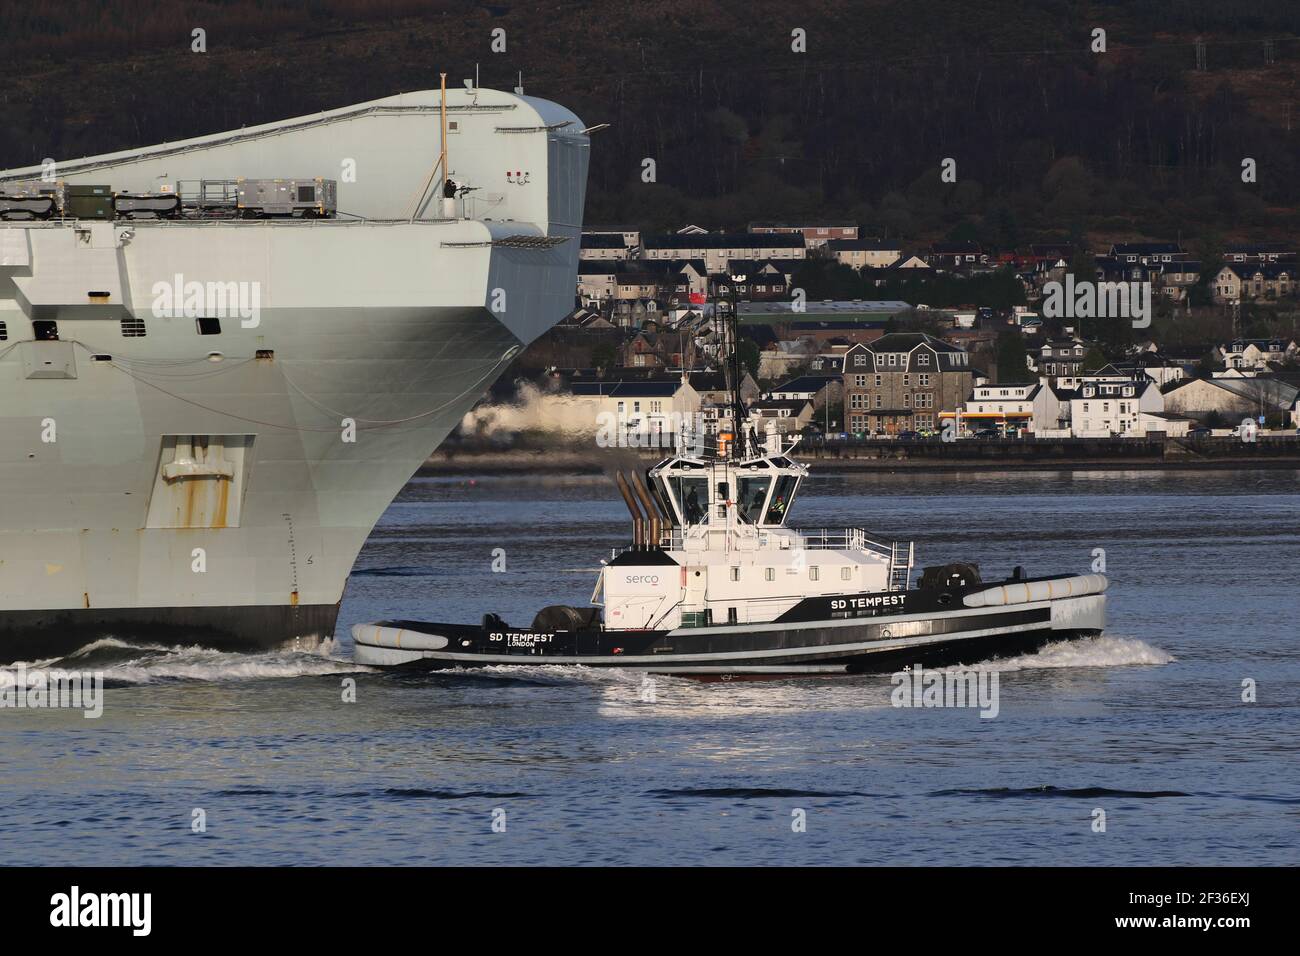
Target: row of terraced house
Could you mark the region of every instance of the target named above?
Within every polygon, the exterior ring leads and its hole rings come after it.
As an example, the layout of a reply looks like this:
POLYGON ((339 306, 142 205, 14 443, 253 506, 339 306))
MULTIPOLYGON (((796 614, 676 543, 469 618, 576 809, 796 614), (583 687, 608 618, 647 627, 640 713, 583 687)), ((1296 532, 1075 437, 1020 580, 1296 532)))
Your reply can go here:
MULTIPOLYGON (((859 236, 859 226, 847 223, 812 224, 751 223, 747 231, 710 231, 692 224, 670 234, 644 234, 634 226, 589 227, 582 235, 577 293, 580 306, 606 313, 619 325, 634 325, 633 315, 652 313, 677 304, 705 304, 714 293, 750 301, 789 301, 795 269, 806 258, 825 257, 860 271, 878 286, 896 279, 946 272, 976 274, 1002 268, 1014 269, 1031 297, 1048 281, 1061 278, 1076 263, 1078 250, 1068 242, 1036 243, 1019 250, 998 252, 975 242, 936 242, 915 251, 898 241, 859 236)), ((1297 295, 1297 246, 1286 242, 1231 243, 1224 250, 1223 265, 1207 283, 1214 301, 1224 304, 1281 299, 1297 295)), ((1151 282, 1158 295, 1175 302, 1185 301, 1191 287, 1201 281, 1203 264, 1178 242, 1118 242, 1091 258, 1097 281, 1151 282)))

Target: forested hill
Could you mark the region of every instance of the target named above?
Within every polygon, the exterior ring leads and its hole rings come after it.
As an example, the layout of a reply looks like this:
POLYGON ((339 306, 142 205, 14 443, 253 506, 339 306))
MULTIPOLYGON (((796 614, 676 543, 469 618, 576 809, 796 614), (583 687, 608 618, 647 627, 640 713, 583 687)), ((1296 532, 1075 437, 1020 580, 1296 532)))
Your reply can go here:
POLYGON ((1300 52, 1295 0, 1138 0, 1134 2, 859 0, 796 4, 756 0, 631 0, 465 3, 349 0, 196 2, 36 0, 0 6, 0 168, 89 154, 249 125, 434 85, 441 70, 458 83, 479 68, 483 85, 510 89, 521 70, 526 91, 563 102, 590 123, 612 124, 596 134, 587 221, 633 222, 652 228, 695 222, 714 228, 760 219, 829 218, 861 221, 872 232, 914 239, 956 236, 1005 246, 1048 236, 1216 238, 1294 235, 1300 226, 1300 52), (955 159, 957 182, 940 182, 940 162, 955 159), (1242 183, 1242 161, 1255 160, 1258 182, 1242 183), (206 30, 206 53, 190 51, 195 28, 206 30), (1095 28, 1106 29, 1106 53, 1091 51, 1095 28), (657 183, 642 183, 643 160, 654 159, 657 183), (491 51, 495 29, 505 29, 506 52, 491 51), (791 50, 796 29, 806 35, 806 53, 791 50))

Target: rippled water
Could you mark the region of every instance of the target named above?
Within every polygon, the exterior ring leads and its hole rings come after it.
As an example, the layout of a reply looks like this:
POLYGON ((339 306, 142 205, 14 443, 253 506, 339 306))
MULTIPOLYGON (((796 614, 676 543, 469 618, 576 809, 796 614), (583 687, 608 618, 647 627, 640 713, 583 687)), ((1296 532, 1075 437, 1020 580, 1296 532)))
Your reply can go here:
MULTIPOLYGON (((1023 564, 1031 574, 1088 570, 1101 547, 1111 581, 1108 634, 998 664, 1000 714, 983 720, 975 710, 893 708, 887 675, 711 685, 660 676, 649 701, 636 673, 511 668, 475 673, 406 676, 356 668, 346 639, 327 655, 235 655, 100 641, 62 664, 104 670, 110 683, 102 719, 65 711, 0 711, 0 830, 10 863, 583 863, 1296 864, 1300 800, 1295 734, 1300 722, 1300 475, 1294 472, 1075 472, 815 477, 794 512, 797 525, 866 526, 879 538, 915 537, 920 565, 974 557, 990 576, 1023 564), (1242 681, 1257 681, 1258 702, 1242 703, 1242 681), (206 813, 206 833, 191 832, 195 808, 206 813), (341 699, 346 678, 356 680, 356 703, 341 699), (1105 811, 1106 832, 1094 832, 1095 810, 1105 811), (505 832, 493 832, 494 811, 504 811, 505 832), (802 810, 807 832, 793 831, 802 810)), ((484 479, 415 480, 388 511, 366 546, 347 592, 339 628, 389 615, 474 622, 488 609, 524 625, 543 604, 588 600, 598 558, 627 536, 624 506, 604 479, 484 479), (491 571, 495 548, 505 549, 506 573, 491 571)))

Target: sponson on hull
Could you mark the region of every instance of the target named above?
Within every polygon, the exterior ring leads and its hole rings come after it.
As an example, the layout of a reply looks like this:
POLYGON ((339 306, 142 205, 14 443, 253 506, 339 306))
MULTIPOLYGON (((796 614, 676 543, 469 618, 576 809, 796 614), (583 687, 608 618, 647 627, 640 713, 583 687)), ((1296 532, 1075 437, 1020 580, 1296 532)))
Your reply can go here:
POLYGON ((795 529, 786 522, 809 469, 789 456, 787 440, 772 432, 760 438, 747 421, 735 441, 724 435, 710 454, 676 454, 640 474, 616 477, 633 519, 633 542, 603 563, 589 608, 554 606, 543 609, 528 628, 514 627, 489 613, 478 626, 398 620, 353 626, 358 663, 436 668, 559 664, 631 668, 704 677, 753 677, 891 670, 906 664, 974 663, 991 657, 1033 650, 1049 641, 1099 634, 1104 626, 1105 577, 1095 574, 1029 578, 1018 569, 1006 580, 982 582, 977 565, 960 563, 925 569, 912 587, 914 548, 911 542, 880 542, 860 528, 795 529))

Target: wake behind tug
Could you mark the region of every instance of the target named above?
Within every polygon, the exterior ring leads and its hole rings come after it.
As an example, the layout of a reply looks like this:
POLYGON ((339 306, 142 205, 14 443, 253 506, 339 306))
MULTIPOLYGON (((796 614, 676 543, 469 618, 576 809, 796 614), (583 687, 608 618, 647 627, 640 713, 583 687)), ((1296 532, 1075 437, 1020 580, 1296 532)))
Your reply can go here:
POLYGON ((1104 626, 1106 578, 1097 574, 1026 578, 1019 571, 1004 581, 982 582, 976 565, 954 564, 926 569, 912 587, 913 544, 875 542, 861 529, 793 529, 784 524, 808 468, 788 456, 779 436, 769 433, 761 443, 744 422, 744 456, 679 454, 650 468, 645 477, 618 475, 619 488, 633 516, 634 543, 603 563, 589 609, 555 605, 541 610, 529 628, 512 627, 489 613, 478 626, 398 620, 353 626, 356 661, 365 665, 449 668, 506 665, 571 665, 630 668, 701 677, 751 677, 891 671, 908 664, 946 666, 1029 652, 1049 642, 1100 634, 1104 626))

